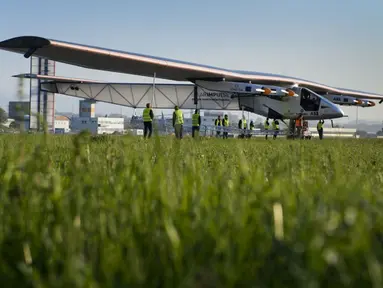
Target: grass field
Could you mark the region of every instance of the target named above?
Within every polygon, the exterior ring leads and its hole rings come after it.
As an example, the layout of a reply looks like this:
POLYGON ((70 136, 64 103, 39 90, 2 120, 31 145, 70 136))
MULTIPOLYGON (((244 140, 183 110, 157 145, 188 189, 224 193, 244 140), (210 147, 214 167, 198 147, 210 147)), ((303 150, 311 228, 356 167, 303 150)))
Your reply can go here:
POLYGON ((205 139, 197 141, 190 139, 153 138, 148 141, 127 136, 116 137, 9 135, 0 137, 1 168, 0 235, 0 283, 5 287, 382 287, 383 235, 383 143, 379 140, 336 140, 310 141, 218 139, 205 139))

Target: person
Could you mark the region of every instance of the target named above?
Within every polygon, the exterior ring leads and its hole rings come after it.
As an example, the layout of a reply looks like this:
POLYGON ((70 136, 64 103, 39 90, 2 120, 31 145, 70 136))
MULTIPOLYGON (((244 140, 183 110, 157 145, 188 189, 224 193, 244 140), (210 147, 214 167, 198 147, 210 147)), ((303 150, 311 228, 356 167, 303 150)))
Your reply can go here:
POLYGON ((180 110, 178 106, 175 106, 175 110, 173 114, 173 126, 175 130, 175 135, 177 139, 182 139, 183 129, 183 122, 184 124, 183 118, 183 114, 181 110, 180 110))
POLYGON ((296 131, 297 138, 303 138, 302 131, 302 123, 303 117, 301 114, 296 120, 296 129, 297 133, 296 131))
POLYGON ((323 138, 323 128, 324 120, 322 119, 321 121, 320 119, 317 125, 317 130, 319 135, 319 139, 322 140, 323 138))
POLYGON ((243 131, 240 136, 241 138, 245 138, 246 128, 247 130, 247 124, 245 116, 243 116, 243 118, 239 121, 238 126, 239 129, 243 130, 243 131))
POLYGON ((147 102, 146 107, 143 111, 144 132, 144 137, 145 139, 148 135, 148 138, 150 138, 152 134, 152 124, 154 116, 152 108, 150 103, 148 103, 147 102))
POLYGON ((254 129, 255 131, 255 125, 252 119, 249 126, 249 127, 251 131, 248 136, 250 138, 252 135, 254 129))
POLYGON ((255 128, 255 126, 253 120, 251 120, 250 125, 250 130, 254 130, 255 128))
POLYGON ((195 113, 192 116, 192 137, 194 138, 197 131, 198 135, 199 133, 201 122, 201 118, 198 109, 195 109, 195 113))
POLYGON ((226 139, 228 138, 228 128, 230 123, 229 122, 228 116, 227 114, 224 115, 223 124, 224 128, 225 126, 223 134, 223 138, 226 139))
POLYGON ((217 137, 219 137, 222 124, 221 116, 219 115, 217 119, 215 121, 216 133, 217 137))
POLYGON ((279 121, 275 119, 273 119, 272 124, 274 132, 273 139, 276 139, 279 131, 279 121))
POLYGON ((267 118, 264 123, 265 137, 266 141, 268 139, 268 135, 269 125, 270 127, 269 122, 269 118, 267 118))

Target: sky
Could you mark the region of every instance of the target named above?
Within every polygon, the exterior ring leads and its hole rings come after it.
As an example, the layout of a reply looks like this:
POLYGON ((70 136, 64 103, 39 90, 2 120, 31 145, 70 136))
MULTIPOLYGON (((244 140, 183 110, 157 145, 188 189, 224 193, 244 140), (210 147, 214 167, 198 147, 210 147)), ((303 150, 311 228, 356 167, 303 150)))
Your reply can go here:
MULTIPOLYGON (((31 35, 84 44, 210 65, 224 68, 281 74, 310 80, 333 86, 383 94, 383 34, 380 29, 383 25, 383 1, 329 0, 262 0, 204 0, 182 1, 176 0, 146 1, 112 0, 108 1, 90 0, 68 0, 55 3, 45 0, 26 1, 3 0, 0 6, 0 41, 17 36, 31 35)), ((17 100, 17 79, 10 76, 29 71, 29 61, 21 55, 0 50, 0 106, 8 112, 8 102, 17 100)), ((87 69, 56 63, 56 75, 118 82, 153 82, 150 78, 87 69)), ((348 117, 337 122, 357 120, 382 121, 383 104, 370 108, 348 108, 342 107, 348 117)), ((64 112, 78 112, 78 99, 62 95, 56 95, 56 110, 64 112)), ((95 111, 102 113, 122 113, 131 115, 132 109, 109 104, 98 103, 95 111)))

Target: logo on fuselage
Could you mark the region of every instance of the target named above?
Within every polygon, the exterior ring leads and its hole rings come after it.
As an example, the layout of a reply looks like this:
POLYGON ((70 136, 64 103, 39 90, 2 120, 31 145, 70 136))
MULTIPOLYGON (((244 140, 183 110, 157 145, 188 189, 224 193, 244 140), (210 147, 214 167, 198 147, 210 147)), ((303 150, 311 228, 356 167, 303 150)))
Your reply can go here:
POLYGON ((199 93, 198 98, 200 100, 214 100, 227 101, 231 101, 231 93, 221 92, 204 92, 206 91, 199 93))

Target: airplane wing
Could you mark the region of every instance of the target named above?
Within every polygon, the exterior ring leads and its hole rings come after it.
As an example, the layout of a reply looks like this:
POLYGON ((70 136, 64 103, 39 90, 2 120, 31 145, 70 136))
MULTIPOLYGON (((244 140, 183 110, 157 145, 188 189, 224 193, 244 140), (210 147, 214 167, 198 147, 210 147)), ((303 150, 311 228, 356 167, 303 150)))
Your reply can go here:
POLYGON ((212 80, 220 80, 224 79, 232 81, 250 81, 255 84, 271 85, 284 87, 296 84, 310 89, 320 94, 329 93, 368 99, 383 99, 383 95, 372 93, 341 88, 337 88, 307 80, 281 75, 247 71, 231 70, 193 63, 133 53, 90 46, 33 36, 23 36, 5 40, 0 43, 0 49, 12 52, 24 54, 26 58, 32 55, 76 66, 92 69, 137 75, 152 77, 155 72, 157 78, 179 81, 212 80))
POLYGON ((197 108, 201 109, 216 110, 239 110, 238 99, 232 98, 230 93, 212 92, 202 87, 198 87, 193 84, 155 84, 153 93, 153 84, 141 83, 119 83, 101 82, 92 80, 31 74, 20 74, 13 77, 35 79, 40 80, 42 90, 54 93, 66 95, 84 99, 90 99, 101 102, 136 108, 145 108, 147 103, 151 103, 153 108, 160 109, 173 109, 176 105, 183 109, 196 109, 195 97, 199 98, 197 108))

